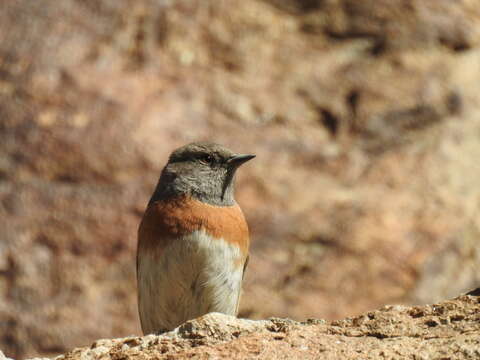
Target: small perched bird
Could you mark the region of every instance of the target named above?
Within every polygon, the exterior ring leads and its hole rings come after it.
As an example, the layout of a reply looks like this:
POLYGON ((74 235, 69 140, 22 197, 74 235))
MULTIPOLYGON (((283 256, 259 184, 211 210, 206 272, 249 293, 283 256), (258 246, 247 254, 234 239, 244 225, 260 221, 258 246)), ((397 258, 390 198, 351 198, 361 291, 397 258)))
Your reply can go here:
POLYGON ((237 315, 243 277, 248 261, 249 237, 248 227, 242 212, 234 198, 234 176, 238 167, 256 156, 236 154, 218 144, 199 142, 186 145, 173 152, 162 172, 155 190, 149 202, 138 231, 137 267, 138 303, 142 329, 145 334, 169 331, 186 321, 211 312, 219 312, 231 315, 237 315))

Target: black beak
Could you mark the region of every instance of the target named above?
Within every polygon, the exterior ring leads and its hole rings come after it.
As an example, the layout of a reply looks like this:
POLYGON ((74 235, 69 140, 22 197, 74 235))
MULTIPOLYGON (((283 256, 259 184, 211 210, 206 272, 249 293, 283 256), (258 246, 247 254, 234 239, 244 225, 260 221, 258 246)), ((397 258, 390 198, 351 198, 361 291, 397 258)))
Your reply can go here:
POLYGON ((248 161, 256 157, 256 155, 245 154, 241 154, 239 155, 235 155, 231 157, 227 160, 227 162, 231 167, 236 168, 248 161))
POLYGON ((234 174, 237 168, 246 162, 256 157, 256 155, 244 154, 238 154, 240 155, 235 155, 229 158, 226 162, 228 166, 227 175, 225 181, 223 185, 222 194, 222 200, 225 195, 226 190, 233 180, 234 174))

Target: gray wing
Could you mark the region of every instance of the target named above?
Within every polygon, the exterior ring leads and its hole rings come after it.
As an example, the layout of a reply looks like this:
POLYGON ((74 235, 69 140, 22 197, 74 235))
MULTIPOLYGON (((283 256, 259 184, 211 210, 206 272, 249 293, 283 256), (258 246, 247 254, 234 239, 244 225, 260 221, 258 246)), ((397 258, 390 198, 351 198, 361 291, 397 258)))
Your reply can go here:
MULTIPOLYGON (((242 290, 242 286, 240 286, 238 291, 237 298, 236 309, 235 314, 238 315, 238 313, 240 302, 242 290)), ((243 267, 242 281, 242 283, 245 275, 245 273, 246 269, 249 262, 249 256, 248 254, 243 267)))

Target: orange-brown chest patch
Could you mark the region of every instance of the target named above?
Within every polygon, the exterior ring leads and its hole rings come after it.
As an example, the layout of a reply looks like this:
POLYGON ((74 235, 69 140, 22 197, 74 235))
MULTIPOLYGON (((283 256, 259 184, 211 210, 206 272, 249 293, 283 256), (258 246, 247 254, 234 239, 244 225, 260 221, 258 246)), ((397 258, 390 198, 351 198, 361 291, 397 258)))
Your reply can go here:
POLYGON ((202 229, 213 237, 218 239, 222 238, 229 243, 238 245, 243 254, 247 255, 249 244, 249 238, 248 227, 243 214, 240 208, 237 204, 227 207, 223 207, 206 204, 194 199, 185 197, 179 197, 179 198, 156 202, 148 207, 141 222, 138 235, 139 239, 139 248, 146 251, 153 251, 157 252, 164 248, 169 241, 174 241, 175 238, 183 236, 202 229))

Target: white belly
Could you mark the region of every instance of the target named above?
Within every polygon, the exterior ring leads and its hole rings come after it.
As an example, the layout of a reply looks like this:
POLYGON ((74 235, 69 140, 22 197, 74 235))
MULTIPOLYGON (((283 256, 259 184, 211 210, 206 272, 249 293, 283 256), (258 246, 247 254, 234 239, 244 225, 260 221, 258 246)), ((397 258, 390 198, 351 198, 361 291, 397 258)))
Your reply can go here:
POLYGON ((222 239, 213 239, 203 231, 197 231, 189 235, 171 242, 163 251, 161 257, 155 257, 151 254, 140 254, 138 261, 138 272, 139 312, 143 330, 145 334, 173 329, 184 322, 210 312, 219 312, 231 315, 236 315, 240 295, 243 272, 242 256, 238 246, 228 243, 222 239))

